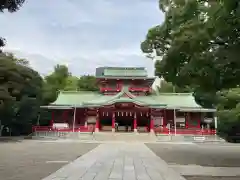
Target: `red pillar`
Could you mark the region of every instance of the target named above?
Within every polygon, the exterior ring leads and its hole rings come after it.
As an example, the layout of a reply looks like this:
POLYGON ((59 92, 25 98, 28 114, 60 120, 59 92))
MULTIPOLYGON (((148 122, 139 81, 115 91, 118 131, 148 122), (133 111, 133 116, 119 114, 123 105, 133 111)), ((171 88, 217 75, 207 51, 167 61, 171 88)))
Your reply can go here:
POLYGON ((189 113, 187 113, 189 112, 185 113, 185 128, 188 128, 189 127, 188 123, 189 119, 189 113))
POLYGON ((163 112, 163 121, 162 124, 163 122, 163 127, 165 127, 166 123, 166 109, 164 109, 163 112))
POLYGON ((67 123, 68 111, 69 110, 63 110, 62 115, 62 121, 65 123, 67 123))
POLYGON ((113 111, 112 116, 112 132, 115 132, 115 113, 113 111))
POLYGON ((52 112, 51 122, 50 120, 50 126, 52 127, 54 123, 54 109, 52 112))
POLYGON ((100 127, 99 116, 99 112, 97 111, 96 119, 95 128, 95 132, 99 132, 99 127, 100 129, 99 125, 100 127))
POLYGON ((199 115, 197 128, 201 129, 201 120, 202 114, 200 113, 199 115))
POLYGON ((150 132, 153 133, 154 131, 154 121, 153 116, 151 116, 150 123, 150 132))
POLYGON ((133 124, 134 132, 137 132, 137 116, 135 111, 134 118, 134 123, 133 124))

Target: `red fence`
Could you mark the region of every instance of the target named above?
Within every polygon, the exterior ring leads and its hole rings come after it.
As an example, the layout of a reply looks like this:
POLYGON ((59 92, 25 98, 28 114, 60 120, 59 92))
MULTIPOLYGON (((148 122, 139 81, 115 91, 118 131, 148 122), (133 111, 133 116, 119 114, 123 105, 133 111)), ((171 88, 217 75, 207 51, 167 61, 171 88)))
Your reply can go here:
POLYGON ((79 126, 73 129, 74 128, 54 128, 51 126, 33 126, 32 128, 32 132, 47 132, 45 131, 52 132, 73 132, 74 129, 74 132, 92 132, 94 127, 89 126, 87 127, 83 126, 79 126))
MULTIPOLYGON (((154 130, 156 134, 173 134, 190 135, 214 135, 216 134, 216 130, 198 129, 176 129, 176 133, 174 128, 169 130, 169 129, 165 127, 163 128, 157 127, 159 128, 155 128, 154 130)), ((33 126, 32 128, 32 132, 73 132, 73 128, 54 128, 51 126, 33 126)), ((91 132, 94 130, 94 126, 87 126, 89 127, 81 126, 77 126, 79 127, 74 128, 74 132, 91 132)))
POLYGON ((155 133, 158 134, 173 134, 177 133, 175 134, 186 135, 214 135, 216 134, 216 130, 200 129, 178 129, 174 130, 176 129, 170 129, 169 131, 169 129, 165 127, 163 128, 155 128, 155 133))

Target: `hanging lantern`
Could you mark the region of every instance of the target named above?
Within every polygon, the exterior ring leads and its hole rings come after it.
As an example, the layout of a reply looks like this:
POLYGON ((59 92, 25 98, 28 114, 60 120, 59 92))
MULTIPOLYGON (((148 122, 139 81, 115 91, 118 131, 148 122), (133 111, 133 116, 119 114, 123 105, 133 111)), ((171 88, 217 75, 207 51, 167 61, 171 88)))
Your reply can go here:
POLYGON ((135 111, 134 115, 134 119, 136 119, 136 115, 137 116, 135 111))

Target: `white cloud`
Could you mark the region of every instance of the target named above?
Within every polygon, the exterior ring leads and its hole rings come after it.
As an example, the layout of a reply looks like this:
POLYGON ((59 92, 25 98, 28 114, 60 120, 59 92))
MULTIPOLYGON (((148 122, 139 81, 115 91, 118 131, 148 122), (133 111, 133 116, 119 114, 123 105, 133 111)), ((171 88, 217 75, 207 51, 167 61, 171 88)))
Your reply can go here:
POLYGON ((54 65, 58 63, 67 63, 72 72, 77 75, 93 73, 96 66, 145 66, 153 73, 153 63, 142 54, 140 50, 140 42, 143 40, 148 29, 153 26, 161 23, 163 17, 158 8, 157 0, 124 0, 120 1, 100 0, 88 1, 90 0, 50 0, 33 0, 29 0, 18 12, 11 14, 10 13, 0 14, 0 21, 3 28, 0 29, 0 35, 7 39, 7 43, 6 50, 13 51, 18 55, 29 59, 34 68, 44 74, 52 70, 54 65))

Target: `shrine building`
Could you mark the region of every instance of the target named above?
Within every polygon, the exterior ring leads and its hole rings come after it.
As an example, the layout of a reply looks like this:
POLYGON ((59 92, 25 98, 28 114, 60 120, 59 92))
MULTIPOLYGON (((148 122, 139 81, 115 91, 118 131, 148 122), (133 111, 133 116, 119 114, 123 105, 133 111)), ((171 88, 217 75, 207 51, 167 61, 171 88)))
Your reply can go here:
POLYGON ((100 67, 96 69, 97 86, 99 87, 99 91, 95 92, 85 91, 60 91, 55 102, 43 107, 49 109, 52 113, 52 119, 48 121, 51 130, 58 128, 75 132, 88 131, 91 127, 96 132, 103 131, 116 132, 114 131, 125 132, 149 132, 168 133, 172 132, 179 133, 186 133, 195 132, 214 124, 214 116, 216 109, 206 109, 197 104, 192 93, 161 93, 153 92, 151 87, 154 81, 155 77, 148 77, 146 68, 100 67), (57 124, 65 124, 66 126, 62 128, 57 124))

